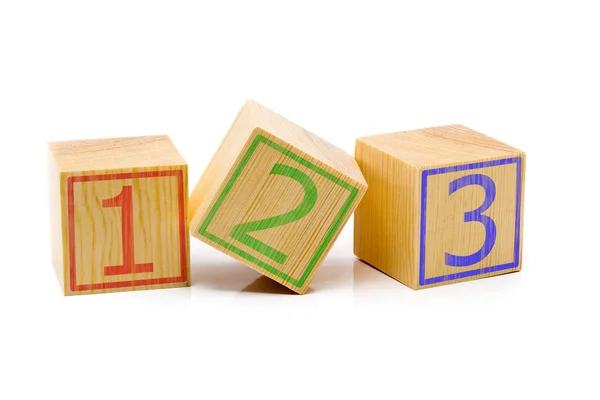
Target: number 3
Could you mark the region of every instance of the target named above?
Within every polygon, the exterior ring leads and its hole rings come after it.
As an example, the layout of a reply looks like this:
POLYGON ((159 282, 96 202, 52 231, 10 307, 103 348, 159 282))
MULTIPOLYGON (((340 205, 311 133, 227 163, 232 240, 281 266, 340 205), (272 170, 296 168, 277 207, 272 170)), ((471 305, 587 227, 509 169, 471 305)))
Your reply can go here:
POLYGON ((276 227, 291 223, 305 217, 314 207, 318 196, 317 189, 314 183, 310 177, 296 168, 281 164, 275 164, 270 173, 291 178, 301 184, 304 190, 304 199, 296 208, 286 213, 272 217, 235 225, 231 231, 230 236, 276 262, 282 265, 286 260, 288 256, 263 242, 247 234, 249 233, 276 227))
POLYGON ((483 203, 480 207, 472 211, 464 213, 464 222, 480 222, 484 226, 486 235, 484 243, 480 250, 470 255, 465 256, 461 256, 445 253, 445 261, 446 265, 454 267, 463 267, 472 265, 479 262, 489 255, 496 241, 496 225, 492 218, 482 214, 491 206, 495 199, 496 193, 496 187, 494 182, 490 177, 480 174, 472 174, 452 181, 449 186, 449 195, 466 186, 475 185, 481 186, 485 191, 485 199, 483 203))

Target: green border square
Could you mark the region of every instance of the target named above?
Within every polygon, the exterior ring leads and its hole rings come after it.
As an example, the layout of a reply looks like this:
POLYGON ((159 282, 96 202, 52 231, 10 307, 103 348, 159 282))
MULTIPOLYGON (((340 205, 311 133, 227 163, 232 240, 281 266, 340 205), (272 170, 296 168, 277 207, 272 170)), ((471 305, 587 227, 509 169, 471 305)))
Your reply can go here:
POLYGON ((284 148, 261 134, 258 134, 255 138, 231 177, 227 183, 198 231, 199 234, 220 245, 230 251, 271 273, 281 278, 299 288, 302 287, 339 227, 346 216, 359 193, 358 189, 291 151, 284 148), (300 279, 295 279, 274 267, 262 261, 232 244, 207 231, 207 229, 219 209, 223 203, 260 143, 263 143, 309 169, 314 171, 327 179, 349 191, 350 195, 344 204, 329 230, 328 230, 300 279))

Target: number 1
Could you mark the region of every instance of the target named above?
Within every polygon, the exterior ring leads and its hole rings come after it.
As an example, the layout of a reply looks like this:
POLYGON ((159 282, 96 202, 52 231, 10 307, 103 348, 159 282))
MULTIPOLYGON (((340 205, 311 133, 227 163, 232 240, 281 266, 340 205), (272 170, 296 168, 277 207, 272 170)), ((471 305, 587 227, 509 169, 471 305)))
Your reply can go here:
POLYGON ((103 273, 107 276, 147 272, 153 272, 153 263, 149 263, 135 264, 133 217, 132 185, 124 186, 118 196, 108 199, 102 199, 102 207, 121 207, 122 241, 123 264, 114 266, 106 266, 103 273))

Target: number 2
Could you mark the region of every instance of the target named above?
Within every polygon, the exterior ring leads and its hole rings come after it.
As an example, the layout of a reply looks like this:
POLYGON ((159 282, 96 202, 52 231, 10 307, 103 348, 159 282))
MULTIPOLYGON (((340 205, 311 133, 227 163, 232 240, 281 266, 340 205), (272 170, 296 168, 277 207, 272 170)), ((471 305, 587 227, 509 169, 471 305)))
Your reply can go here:
POLYGON ((293 179, 302 185, 304 192, 304 197, 302 202, 294 209, 286 213, 272 217, 248 222, 235 225, 231 231, 230 236, 235 239, 269 258, 282 265, 286 260, 288 256, 261 241, 249 235, 248 233, 272 228, 288 224, 304 218, 314 207, 318 196, 316 185, 308 175, 293 167, 281 164, 275 164, 269 174, 285 176, 293 179))
POLYGON ((480 174, 472 174, 456 179, 449 184, 449 195, 451 195, 460 189, 466 186, 475 185, 481 186, 485 191, 485 199, 479 208, 469 212, 464 212, 464 222, 478 222, 484 225, 486 236, 482 247, 476 252, 466 256, 454 255, 449 253, 445 253, 445 261, 446 265, 454 267, 463 267, 472 265, 479 262, 488 256, 495 244, 496 238, 496 225, 492 218, 482 214, 491 206, 495 199, 496 193, 496 187, 494 182, 490 177, 480 174))
POLYGON ((134 257, 134 243, 133 212, 132 185, 124 186, 121 192, 116 197, 102 200, 102 207, 106 208, 111 207, 121 207, 122 250, 123 254, 123 265, 109 266, 104 267, 104 273, 106 276, 146 272, 153 272, 153 263, 135 264, 134 257))

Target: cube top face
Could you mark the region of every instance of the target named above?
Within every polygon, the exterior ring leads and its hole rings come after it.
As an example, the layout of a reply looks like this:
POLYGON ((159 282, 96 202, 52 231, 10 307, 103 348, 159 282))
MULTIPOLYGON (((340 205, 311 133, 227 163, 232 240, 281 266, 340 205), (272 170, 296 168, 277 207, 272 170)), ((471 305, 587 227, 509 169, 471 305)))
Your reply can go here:
POLYGON ((417 289, 518 271, 521 267, 523 196, 525 164, 525 154, 519 150, 462 126, 450 126, 362 138, 357 141, 357 159, 366 176, 370 189, 355 214, 355 252, 357 256, 412 288, 417 289))
POLYGON ((366 185, 361 171, 353 157, 315 134, 310 132, 264 106, 252 100, 248 100, 239 114, 246 116, 251 122, 252 128, 258 127, 278 138, 298 151, 307 155, 320 163, 331 167, 359 185, 366 185))
POLYGON ((419 268, 419 285, 424 286, 488 274, 520 269, 522 180, 523 160, 521 156, 487 161, 426 170, 422 171, 421 185, 419 268))
POLYGON ((367 185, 355 182, 350 178, 261 128, 254 128, 251 134, 228 175, 222 183, 206 212, 195 217, 191 225, 192 235, 208 243, 265 275, 283 284, 298 293, 306 292, 315 272, 364 193, 367 185))
POLYGON ((398 159, 407 164, 417 167, 424 167, 461 164, 467 161, 475 161, 502 157, 520 152, 519 150, 478 132, 461 125, 450 125, 396 133, 370 136, 358 139, 358 141, 374 147, 398 159))
MULTIPOLYGON (((148 158, 145 150, 133 155, 129 145, 139 138, 119 139, 120 146, 110 141, 110 149, 97 150, 102 141, 88 141, 79 147, 75 142, 50 144, 51 162, 51 194, 52 211, 61 215, 54 223, 53 235, 63 239, 53 244, 54 262, 66 295, 142 289, 189 286, 189 244, 187 216, 187 166, 181 157, 168 159, 173 165, 147 165, 152 160, 161 157, 159 148, 155 148, 154 158, 148 158), (72 169, 87 164, 75 159, 89 157, 88 142, 95 142, 93 161, 89 166, 96 169, 72 169), (121 149, 131 160, 140 157, 140 165, 125 163, 121 149), (101 159, 110 160, 105 169, 101 159), (130 167, 115 168, 116 163, 130 167), (71 152, 65 154, 67 148, 74 148, 71 152)), ((160 137, 145 143, 160 143, 164 157, 170 153, 170 140, 160 137)))
POLYGON ((168 136, 162 135, 150 136, 69 141, 48 143, 48 148, 54 159, 58 170, 63 172, 137 168, 181 165, 186 163, 171 141, 168 136))

